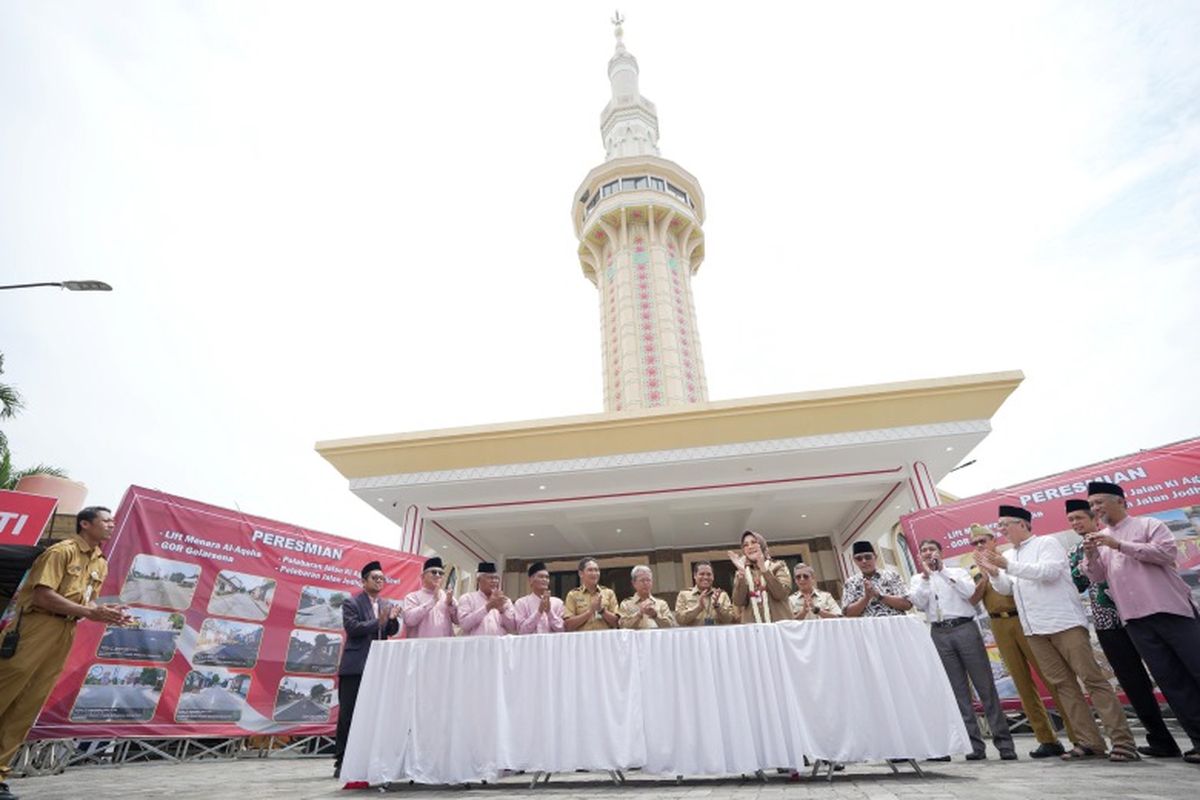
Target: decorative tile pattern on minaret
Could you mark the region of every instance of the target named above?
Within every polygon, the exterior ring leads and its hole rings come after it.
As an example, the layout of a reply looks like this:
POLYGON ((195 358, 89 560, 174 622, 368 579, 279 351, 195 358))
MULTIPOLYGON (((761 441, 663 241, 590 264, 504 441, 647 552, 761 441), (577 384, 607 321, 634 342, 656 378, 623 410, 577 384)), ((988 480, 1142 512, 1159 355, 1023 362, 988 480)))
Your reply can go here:
POLYGON ((601 115, 601 130, 607 160, 591 171, 580 186, 572 212, 584 274, 599 288, 606 412, 647 409, 707 402, 707 391, 690 282, 704 257, 704 198, 698 181, 675 163, 658 156, 658 118, 654 104, 639 94, 637 60, 625 49, 620 15, 614 19, 617 47, 608 67, 613 96, 601 115))

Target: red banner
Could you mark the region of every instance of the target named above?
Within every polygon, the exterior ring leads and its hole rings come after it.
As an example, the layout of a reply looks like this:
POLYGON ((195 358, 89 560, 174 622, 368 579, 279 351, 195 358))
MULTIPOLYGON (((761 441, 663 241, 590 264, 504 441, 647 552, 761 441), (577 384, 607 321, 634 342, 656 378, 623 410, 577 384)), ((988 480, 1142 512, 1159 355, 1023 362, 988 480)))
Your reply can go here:
POLYGON ((980 523, 996 532, 997 507, 1001 504, 1023 506, 1032 513, 1034 534, 1058 533, 1069 530, 1064 506, 1066 499, 1086 499, 1087 481, 1099 480, 1118 483, 1123 486, 1131 515, 1151 515, 1161 518, 1175 534, 1179 550, 1180 569, 1200 565, 1200 462, 1200 437, 1126 456, 902 516, 900 522, 914 553, 921 539, 934 539, 940 542, 947 558, 969 551, 969 527, 980 523))
POLYGON ((36 544, 53 516, 58 500, 54 497, 0 489, 0 544, 32 546, 36 544))
POLYGON ((382 595, 396 601, 418 586, 422 559, 418 556, 324 534, 134 486, 128 490, 116 514, 116 530, 106 549, 110 569, 99 601, 125 603, 136 624, 115 628, 82 621, 64 671, 37 721, 31 738, 157 737, 330 734, 336 724, 336 672, 345 637, 341 622, 341 604, 361 589, 360 567, 373 560, 381 561, 389 582, 382 595))
MULTIPOLYGON (((1125 491, 1130 514, 1161 518, 1176 538, 1178 569, 1200 603, 1200 439, 1192 439, 1066 472, 902 516, 900 522, 911 552, 915 555, 921 540, 933 539, 941 543, 947 565, 971 567, 969 529, 972 524, 981 524, 999 534, 996 522, 999 504, 1023 506, 1032 513, 1034 534, 1058 536, 1067 549, 1079 541, 1066 521, 1065 500, 1086 498, 1086 483, 1095 480, 1119 483, 1125 491)), ((984 619, 984 635, 1000 695, 1008 708, 1017 707, 1015 686, 995 646, 988 623, 984 619)), ((1107 664, 1098 644, 1094 644, 1099 664, 1107 664)), ((1042 688, 1041 695, 1047 706, 1052 704, 1048 693, 1042 688)))

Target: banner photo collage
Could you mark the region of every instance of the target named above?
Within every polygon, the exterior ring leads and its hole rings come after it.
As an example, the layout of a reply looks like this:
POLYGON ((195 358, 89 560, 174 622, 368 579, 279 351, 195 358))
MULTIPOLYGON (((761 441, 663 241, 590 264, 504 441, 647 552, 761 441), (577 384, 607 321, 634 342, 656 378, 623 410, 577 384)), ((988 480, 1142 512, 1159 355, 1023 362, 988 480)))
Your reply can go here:
POLYGON ((331 734, 336 725, 336 672, 344 643, 341 606, 361 589, 360 568, 369 561, 380 560, 388 580, 382 596, 397 602, 419 585, 421 557, 312 531, 134 486, 128 490, 115 516, 116 530, 105 549, 110 568, 98 602, 125 604, 135 623, 122 627, 80 623, 68 662, 32 733, 32 738, 287 735, 331 734))

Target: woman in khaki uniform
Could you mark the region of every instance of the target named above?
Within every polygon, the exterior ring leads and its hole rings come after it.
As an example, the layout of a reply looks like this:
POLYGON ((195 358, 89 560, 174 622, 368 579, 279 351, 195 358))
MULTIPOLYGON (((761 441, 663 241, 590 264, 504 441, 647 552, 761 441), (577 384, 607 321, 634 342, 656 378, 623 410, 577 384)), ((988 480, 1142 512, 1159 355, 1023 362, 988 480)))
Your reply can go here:
POLYGON ((736 569, 732 598, 734 607, 740 610, 742 623, 769 622, 780 622, 794 619, 787 600, 793 589, 787 563, 770 559, 767 544, 764 537, 754 531, 746 531, 741 538, 741 554, 730 551, 728 554, 736 569))

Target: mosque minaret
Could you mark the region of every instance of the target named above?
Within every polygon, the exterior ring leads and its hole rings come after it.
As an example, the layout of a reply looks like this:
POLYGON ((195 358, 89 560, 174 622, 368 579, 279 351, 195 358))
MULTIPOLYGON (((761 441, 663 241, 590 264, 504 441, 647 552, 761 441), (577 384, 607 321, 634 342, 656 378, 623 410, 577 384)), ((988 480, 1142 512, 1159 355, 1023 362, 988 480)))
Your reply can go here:
POLYGON ((606 154, 605 161, 590 171, 575 194, 572 211, 583 273, 599 290, 603 351, 604 399, 606 412, 642 410, 707 402, 707 389, 690 280, 704 259, 704 197, 698 180, 675 163, 659 156, 656 106, 638 92, 638 62, 623 44, 622 18, 614 18, 616 47, 607 67, 613 96, 601 114, 601 132, 606 154))

